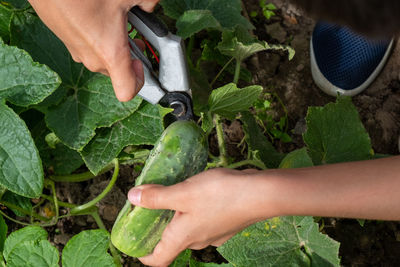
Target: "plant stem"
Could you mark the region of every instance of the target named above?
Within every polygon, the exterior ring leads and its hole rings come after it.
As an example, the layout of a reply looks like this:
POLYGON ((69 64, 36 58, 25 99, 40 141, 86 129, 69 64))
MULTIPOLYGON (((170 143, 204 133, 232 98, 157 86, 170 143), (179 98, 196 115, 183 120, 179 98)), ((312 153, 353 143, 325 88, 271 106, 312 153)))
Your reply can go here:
POLYGON ((109 193, 116 181, 119 173, 119 164, 118 159, 114 159, 114 161, 113 161, 115 166, 114 171, 112 178, 110 182, 100 195, 99 195, 95 198, 87 203, 76 207, 70 210, 72 215, 80 213, 85 210, 90 208, 94 206, 100 201, 109 193))
POLYGON ((192 35, 189 40, 189 42, 186 49, 186 54, 188 63, 192 68, 193 66, 192 58, 191 57, 195 42, 195 38, 194 35, 192 35))
POLYGON ((44 221, 49 221, 49 218, 44 217, 36 213, 22 208, 18 206, 3 200, 1 200, 0 203, 1 204, 5 206, 10 209, 14 209, 26 215, 32 216, 39 220, 44 221))
POLYGON ((50 176, 49 178, 55 182, 81 182, 89 180, 108 171, 112 169, 114 165, 113 163, 112 163, 108 165, 96 175, 95 175, 89 171, 87 172, 76 174, 67 175, 61 176, 50 176))
POLYGON ((18 220, 14 219, 6 214, 2 211, 0 209, 0 214, 4 217, 13 222, 19 224, 26 226, 29 226, 33 224, 23 222, 18 220))
POLYGON ((47 183, 49 183, 52 191, 54 206, 56 215, 55 216, 55 220, 57 223, 59 216, 59 209, 58 200, 56 194, 55 184, 54 181, 48 180, 47 179, 47 183))
POLYGON ((210 84, 210 85, 212 88, 215 82, 216 82, 219 77, 232 62, 234 59, 234 57, 232 57, 223 67, 220 71, 215 77, 210 84))
MULTIPOLYGON (((112 244, 113 243, 109 242, 109 247, 114 261, 117 266, 122 266, 121 263, 121 258, 119 253, 116 249, 112 244)), ((107 230, 102 220, 99 215, 98 211, 97 211, 90 214, 94 219, 99 228, 107 231, 107 230)))
MULTIPOLYGON (((57 200, 59 206, 69 208, 73 208, 77 207, 77 205, 68 203, 66 202, 64 202, 57 200)), ((42 194, 41 196, 42 198, 52 202, 54 202, 54 199, 50 196, 49 196, 42 194)))
POLYGON ((219 151, 219 166, 225 167, 229 164, 228 163, 226 148, 225 144, 223 128, 220 116, 217 114, 215 114, 214 117, 214 123, 216 128, 217 136, 219 151))
POLYGON ((264 163, 258 160, 244 160, 239 162, 238 162, 228 165, 227 168, 234 169, 241 167, 241 166, 250 165, 257 167, 263 170, 267 168, 264 163))
POLYGON ((237 84, 239 80, 241 68, 241 64, 242 62, 238 60, 236 60, 236 65, 235 70, 233 83, 237 84))

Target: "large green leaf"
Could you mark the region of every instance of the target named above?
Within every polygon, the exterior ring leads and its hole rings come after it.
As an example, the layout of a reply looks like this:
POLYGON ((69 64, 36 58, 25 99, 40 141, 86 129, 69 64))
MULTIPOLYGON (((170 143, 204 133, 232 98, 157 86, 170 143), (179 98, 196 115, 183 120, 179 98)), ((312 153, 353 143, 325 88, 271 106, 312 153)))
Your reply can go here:
POLYGON ((46 114, 46 122, 49 128, 61 139, 63 143, 72 148, 80 151, 95 135, 95 129, 99 127, 109 127, 114 123, 132 114, 139 106, 143 99, 136 97, 131 101, 123 103, 118 101, 114 94, 111 82, 106 76, 96 75, 72 95, 67 98, 66 101, 57 106, 49 108, 46 114))
POLYGON ((58 263, 59 261, 59 253, 57 249, 53 246, 52 246, 50 242, 46 240, 42 240, 38 241, 26 241, 17 245, 10 253, 7 260, 7 267, 39 267, 59 267, 58 263))
POLYGON ((277 152, 272 144, 268 140, 261 130, 254 117, 250 112, 241 112, 241 116, 240 119, 243 123, 243 129, 245 133, 245 140, 248 145, 249 153, 255 153, 265 165, 269 168, 277 168, 284 157, 284 155, 277 152))
POLYGON ((301 148, 303 149, 298 149, 291 152, 285 156, 285 157, 280 164, 279 168, 287 168, 285 169, 292 168, 298 168, 309 167, 313 166, 313 163, 310 157, 307 152, 307 148, 301 148))
POLYGON ((81 152, 81 154, 86 164, 91 171, 96 174, 98 173, 115 158, 116 158, 123 148, 129 145, 153 145, 161 134, 163 130, 163 119, 166 109, 160 107, 160 106, 144 103, 139 109, 127 118, 116 123, 112 127, 99 129, 96 136, 81 152))
POLYGON ((222 37, 222 41, 218 44, 218 48, 222 54, 230 56, 235 58, 236 60, 241 61, 254 54, 262 51, 271 50, 279 50, 288 51, 290 61, 294 57, 295 51, 291 47, 282 45, 269 45, 267 42, 258 40, 254 37, 250 35, 249 31, 245 28, 238 26, 234 31, 224 30, 222 37))
POLYGON ((46 66, 33 62, 31 57, 24 51, 15 47, 8 46, 0 41, 0 98, 5 98, 12 103, 16 105, 25 106, 36 104, 42 101, 53 92, 60 85, 61 81, 57 74, 52 71, 46 66))
POLYGON ((3 255, 6 260, 8 260, 8 256, 12 251, 16 247, 20 244, 26 241, 37 241, 46 240, 48 235, 46 231, 42 228, 38 226, 29 226, 13 232, 12 232, 5 241, 3 255))
POLYGON ((112 257, 107 253, 109 247, 110 241, 109 233, 104 230, 89 230, 87 231, 83 231, 70 239, 66 245, 63 250, 62 257, 62 263, 63 267, 109 267, 116 266, 114 262, 112 257))
MULTIPOLYGON (((23 197, 13 193, 11 191, 7 191, 2 197, 1 199, 7 202, 15 205, 28 211, 31 211, 32 209, 32 205, 30 199, 30 198, 23 197)), ((18 216, 25 216, 27 215, 15 209, 10 209, 18 216)))
POLYGON ((221 26, 210 10, 189 10, 184 13, 177 21, 176 26, 178 30, 177 34, 185 39, 198 32, 204 29, 213 28, 220 28, 221 26))
POLYGON ((0 130, 0 167, 0 184, 7 188, 9 190, 20 195, 33 198, 33 197, 37 197, 41 194, 43 186, 43 172, 41 160, 39 154, 28 129, 23 121, 8 107, 0 101, 0 121, 1 125, 0 130))
POLYGON ((340 266, 338 254, 339 248, 339 243, 320 233, 318 225, 314 221, 312 217, 291 217, 279 217, 260 222, 247 228, 233 237, 218 249, 222 256, 235 266, 240 267, 268 266, 340 266))
POLYGON ((68 51, 62 43, 37 17, 32 15, 27 12, 22 12, 14 16, 11 27, 11 42, 28 51, 32 56, 36 60, 47 65, 59 74, 63 82, 59 90, 54 94, 45 100, 46 106, 39 107, 46 115, 46 121, 49 128, 68 146, 74 149, 79 150, 90 141, 90 139, 94 136, 96 127, 103 127, 112 125, 115 122, 126 117, 139 107, 141 99, 137 98, 127 103, 121 103, 115 98, 111 83, 109 79, 99 75, 94 75, 86 70, 83 65, 74 63, 68 51))
POLYGON ((241 0, 201 0, 197 1, 191 0, 162 0, 161 4, 165 12, 165 14, 177 20, 177 25, 178 33, 182 34, 185 38, 190 36, 204 29, 211 28, 232 29, 238 25, 241 25, 248 29, 253 27, 241 14, 241 0))
POLYGON ((58 73, 62 80, 64 86, 65 86, 69 89, 75 90, 87 82, 93 75, 81 64, 75 63, 65 46, 42 22, 38 17, 28 12, 19 12, 14 15, 11 25, 11 44, 27 51, 31 55, 34 60, 39 62, 48 66, 54 71, 58 73))
POLYGON ((59 175, 66 175, 70 174, 84 164, 84 162, 80 154, 76 151, 69 148, 63 144, 59 142, 54 149, 50 148, 40 152, 41 155, 47 153, 46 158, 41 157, 46 167, 50 168, 54 170, 54 174, 59 175))
POLYGON ((8 227, 2 215, 0 215, 0 252, 2 253, 4 249, 4 244, 5 242, 8 229, 8 227))
POLYGON ((311 158, 316 165, 331 163, 345 162, 370 159, 373 153, 369 136, 361 122, 357 111, 349 97, 339 97, 336 103, 332 103, 328 104, 324 107, 310 107, 306 118, 307 126, 307 130, 304 136, 304 140, 310 153, 311 158))
POLYGON ((230 83, 220 88, 213 90, 209 98, 209 110, 211 113, 215 113, 225 117, 229 119, 233 119, 239 112, 243 111, 247 111, 257 99, 260 94, 263 90, 261 86, 251 86, 241 89, 237 88, 237 87, 234 83, 230 83))

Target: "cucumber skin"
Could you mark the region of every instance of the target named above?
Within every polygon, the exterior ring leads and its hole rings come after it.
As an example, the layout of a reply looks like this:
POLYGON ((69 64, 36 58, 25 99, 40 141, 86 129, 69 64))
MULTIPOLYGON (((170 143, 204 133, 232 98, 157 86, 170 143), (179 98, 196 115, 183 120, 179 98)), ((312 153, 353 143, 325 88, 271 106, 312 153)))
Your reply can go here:
MULTIPOLYGON (((178 121, 173 123, 165 130, 160 138, 156 143, 147 160, 141 174, 136 180, 135 186, 143 184, 155 184, 170 185, 178 183, 204 170, 207 164, 208 152, 208 144, 206 136, 200 127, 193 122, 185 121, 178 121)), ((134 257, 141 257, 150 254, 159 241, 165 228, 174 215, 174 211, 170 210, 154 210, 138 207, 133 208, 128 200, 114 224, 111 235, 111 240, 114 246, 127 255, 134 257)))

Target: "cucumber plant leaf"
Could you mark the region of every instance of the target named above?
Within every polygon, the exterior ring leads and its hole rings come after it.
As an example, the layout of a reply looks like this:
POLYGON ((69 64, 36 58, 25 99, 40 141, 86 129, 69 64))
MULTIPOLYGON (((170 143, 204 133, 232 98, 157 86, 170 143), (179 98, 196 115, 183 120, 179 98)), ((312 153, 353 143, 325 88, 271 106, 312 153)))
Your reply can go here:
POLYGON ((0 2, 0 38, 2 38, 6 43, 9 41, 10 35, 10 26, 13 12, 11 10, 9 5, 6 5, 9 3, 4 3, 0 2))
POLYGON ((33 198, 37 197, 41 194, 43 186, 43 179, 44 175, 40 156, 29 131, 23 120, 22 121, 16 113, 0 101, 0 120, 2 127, 0 127, 0 167, 0 184, 9 190, 17 194, 27 197, 33 198))
POLYGON ((185 249, 187 250, 182 251, 176 258, 169 266, 170 267, 176 267, 187 266, 190 261, 191 256, 192 252, 190 249, 185 249))
POLYGON ((330 103, 323 107, 310 107, 306 116, 307 130, 303 136, 313 162, 317 165, 323 164, 363 160, 370 159, 373 153, 370 138, 361 121, 358 113, 355 107, 352 103, 350 97, 339 97, 335 103, 330 103))
POLYGON ((26 8, 30 6, 29 2, 26 0, 2 0, 1 2, 4 4, 11 5, 15 10, 26 8))
POLYGON ((40 106, 40 110, 44 112, 47 125, 67 146, 76 150, 82 149, 90 140, 95 134, 95 128, 110 126, 115 122, 128 116, 138 108, 142 100, 138 97, 131 101, 126 103, 120 103, 115 97, 110 80, 104 76, 91 74, 82 64, 74 63, 68 51, 59 39, 35 16, 27 12, 22 12, 14 16, 11 28, 11 43, 15 44, 29 52, 35 60, 47 65, 59 74, 63 82, 60 88, 56 94, 57 98, 50 101, 45 100, 47 107, 40 106))
POLYGON ((176 23, 177 30, 177 35, 178 35, 185 39, 200 31, 204 29, 213 28, 221 28, 221 26, 217 19, 215 18, 210 10, 188 10, 180 17, 176 23))
POLYGON ((91 141, 81 152, 81 154, 88 168, 95 174, 99 173, 101 170, 115 158, 116 158, 123 148, 129 145, 153 145, 161 135, 164 129, 163 124, 163 118, 169 110, 157 105, 152 105, 146 102, 142 104, 138 110, 128 117, 116 123, 111 127, 99 129, 96 136, 91 141))
POLYGON ((209 103, 209 111, 220 115, 232 120, 239 112, 248 110, 257 99, 263 90, 261 86, 249 86, 242 89, 237 88, 237 86, 233 83, 231 83, 217 89, 213 90, 209 98, 208 105, 209 103))
POLYGON ((46 113, 46 122, 48 126, 62 141, 66 145, 76 150, 80 150, 94 137, 96 128, 103 127, 109 127, 115 122, 120 120, 132 114, 139 106, 143 99, 136 97, 131 101, 123 103, 118 101, 114 94, 110 79, 101 75, 94 76, 74 94, 70 96, 62 103, 56 106, 50 107, 46 113))
POLYGON ((0 253, 2 253, 4 249, 4 244, 6 239, 8 228, 8 227, 2 215, 0 215, 0 253))
POLYGON ((185 249, 187 250, 182 251, 174 261, 173 263, 168 266, 171 267, 180 267, 184 266, 195 267, 233 267, 233 265, 229 263, 224 263, 220 264, 216 263, 208 263, 200 262, 192 258, 192 251, 189 249, 185 249))
MULTIPOLYGON (((219 33, 216 38, 215 33, 211 34, 211 39, 206 39, 201 42, 202 53, 200 59, 200 60, 204 61, 208 61, 215 62, 220 66, 225 67, 226 72, 234 76, 235 70, 235 65, 231 63, 227 67, 226 64, 231 58, 230 56, 224 55, 219 51, 218 46, 221 38, 219 33)), ((240 75, 240 79, 247 82, 247 83, 251 83, 252 75, 250 71, 243 67, 241 67, 240 75)), ((225 76, 221 75, 221 79, 225 76)))
MULTIPOLYGON (((12 191, 9 191, 5 192, 1 199, 7 202, 15 205, 28 211, 31 211, 32 209, 32 205, 30 199, 25 197, 20 196, 11 192, 12 191)), ((24 216, 26 216, 27 215, 21 212, 16 209, 13 209, 11 208, 15 215, 23 217, 24 216)))
POLYGON ((5 242, 4 247, 3 255, 6 260, 8 261, 8 257, 11 252, 20 244, 27 241, 37 241, 46 240, 48 235, 46 231, 42 228, 38 226, 28 226, 13 232, 8 236, 5 242))
POLYGON ((314 222, 313 217, 301 217, 290 216, 286 217, 278 217, 257 223, 243 230, 217 249, 223 257, 235 266, 242 267, 266 266, 341 266, 338 255, 339 249, 339 243, 319 232, 318 224, 314 222))
POLYGON ((162 0, 160 4, 163 8, 166 15, 177 20, 177 24, 178 34, 182 34, 185 38, 193 35, 201 30, 209 28, 226 29, 232 29, 238 25, 241 25, 248 29, 253 28, 250 22, 244 18, 241 14, 242 9, 240 0, 201 0, 197 1, 175 0, 162 0))
POLYGON ((232 30, 225 30, 222 35, 222 41, 218 44, 218 48, 221 53, 229 56, 233 57, 240 62, 254 54, 262 51, 273 50, 282 50, 288 52, 289 60, 291 60, 295 53, 294 49, 288 46, 282 45, 271 45, 264 41, 259 41, 249 33, 248 29, 239 26, 232 30))
POLYGON ((107 252, 110 242, 110 237, 108 231, 97 229, 99 230, 91 230, 83 231, 70 239, 64 248, 62 254, 62 266, 67 267, 85 267, 89 266, 104 267, 109 267, 116 266, 114 262, 112 257, 107 252))
POLYGON ((280 164, 279 168, 286 168, 284 169, 293 168, 298 168, 309 167, 313 166, 313 164, 312 160, 308 154, 306 147, 301 149, 298 149, 291 152, 287 154, 280 164))
POLYGON ((61 81, 58 75, 46 66, 33 62, 32 58, 24 51, 15 47, 6 45, 0 40, 0 98, 4 98, 15 105, 26 106, 39 103, 56 90, 61 81))
POLYGON ((249 153, 254 152, 258 155, 259 159, 264 163, 266 167, 271 168, 277 168, 284 157, 284 155, 276 151, 273 145, 269 142, 267 138, 263 133, 260 127, 257 123, 254 117, 250 112, 246 111, 247 112, 241 112, 241 116, 240 119, 243 123, 243 129, 245 133, 245 140, 248 146, 249 153))
POLYGON ((17 245, 10 253, 7 258, 7 267, 35 266, 48 267, 58 267, 59 257, 59 253, 57 249, 47 240, 41 240, 39 241, 26 241, 17 245))

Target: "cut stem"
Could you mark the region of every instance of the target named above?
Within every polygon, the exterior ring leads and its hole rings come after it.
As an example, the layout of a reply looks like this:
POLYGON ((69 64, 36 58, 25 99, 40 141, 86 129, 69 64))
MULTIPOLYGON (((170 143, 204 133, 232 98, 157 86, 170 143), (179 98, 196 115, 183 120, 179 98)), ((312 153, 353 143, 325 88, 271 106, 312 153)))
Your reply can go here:
POLYGON ((74 215, 82 212, 94 206, 100 201, 109 193, 116 181, 119 173, 119 164, 118 159, 114 159, 114 163, 115 167, 114 168, 114 172, 112 178, 110 182, 100 195, 99 195, 95 198, 87 203, 76 207, 72 209, 71 210, 71 214, 74 215))

